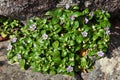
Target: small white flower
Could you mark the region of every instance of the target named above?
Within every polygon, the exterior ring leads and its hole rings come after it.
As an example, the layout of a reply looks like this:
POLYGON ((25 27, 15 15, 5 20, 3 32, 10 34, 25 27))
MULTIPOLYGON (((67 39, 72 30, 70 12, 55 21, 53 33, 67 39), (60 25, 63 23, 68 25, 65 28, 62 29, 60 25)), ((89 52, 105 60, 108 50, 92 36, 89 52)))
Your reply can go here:
POLYGON ((65 6, 66 9, 69 9, 70 7, 70 3, 67 3, 65 6))
POLYGON ((107 30, 106 33, 108 35, 110 35, 110 30, 107 30))
POLYGON ((88 34, 85 30, 83 33, 82 31, 82 36, 85 37, 87 37, 88 34))
POLYGON ((103 15, 105 12, 103 9, 102 11, 103 15))
POLYGON ((7 50, 12 50, 12 45, 10 44, 8 44, 7 50))
POLYGON ((33 20, 31 19, 28 21, 33 22, 33 20))
POLYGON ((43 34, 42 37, 44 40, 48 39, 48 35, 47 34, 43 34))
POLYGON ((95 29, 95 26, 93 24, 92 28, 95 29))
POLYGON ((107 27, 103 29, 105 30, 107 35, 111 34, 110 33, 110 29, 111 28, 107 27))
POLYGON ((23 44, 26 44, 25 41, 22 41, 23 44))
POLYGON ((69 66, 68 65, 67 70, 68 72, 72 72, 73 71, 73 67, 69 66))
POLYGON ((18 54, 17 57, 19 59, 21 59, 22 58, 20 54, 18 54))
POLYGON ((86 25, 89 21, 86 17, 85 20, 86 25))
POLYGON ((95 15, 93 14, 95 13, 91 12, 90 11, 89 16, 93 17, 95 15))
POLYGON ((17 40, 17 38, 15 36, 13 39, 12 37, 12 41, 14 44, 17 40))
POLYGON ((98 53, 97 51, 97 55, 101 57, 105 54, 104 53, 103 51, 99 51, 98 53))
POLYGON ((31 24, 30 26, 30 30, 32 30, 32 31, 36 29, 36 24, 31 24))
POLYGON ((72 20, 75 20, 75 18, 73 14, 72 16, 70 16, 71 21, 72 20))
POLYGON ((111 28, 108 27, 105 27, 104 30, 107 31, 111 28))

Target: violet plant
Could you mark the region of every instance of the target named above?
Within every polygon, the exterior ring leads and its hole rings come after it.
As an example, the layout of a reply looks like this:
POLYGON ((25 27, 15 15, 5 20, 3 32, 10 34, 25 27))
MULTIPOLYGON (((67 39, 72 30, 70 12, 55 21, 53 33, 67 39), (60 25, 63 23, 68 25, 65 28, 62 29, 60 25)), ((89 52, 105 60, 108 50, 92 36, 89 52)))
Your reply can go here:
POLYGON ((74 72, 78 72, 84 70, 88 70, 92 69, 92 66, 94 66, 94 61, 99 59, 103 57, 104 57, 108 47, 110 38, 109 36, 110 32, 109 27, 111 26, 108 18, 110 17, 109 13, 101 10, 89 11, 91 10, 87 9, 80 11, 78 6, 71 6, 67 4, 65 8, 58 8, 54 10, 50 11, 49 11, 44 15, 48 17, 47 18, 41 19, 37 17, 33 19, 28 20, 27 24, 23 27, 21 28, 21 32, 23 35, 22 37, 19 35, 14 36, 10 43, 8 47, 8 52, 7 56, 11 63, 19 62, 21 69, 33 68, 33 71, 39 71, 44 73, 55 74, 63 74, 74 75, 74 72), (94 56, 95 60, 92 59, 94 56))
POLYGON ((17 31, 17 29, 21 27, 21 25, 19 21, 17 20, 15 20, 10 17, 6 18, 8 17, 0 17, 0 36, 2 36, 4 38, 8 37, 9 39, 11 35, 15 35, 12 33, 15 31, 17 31))

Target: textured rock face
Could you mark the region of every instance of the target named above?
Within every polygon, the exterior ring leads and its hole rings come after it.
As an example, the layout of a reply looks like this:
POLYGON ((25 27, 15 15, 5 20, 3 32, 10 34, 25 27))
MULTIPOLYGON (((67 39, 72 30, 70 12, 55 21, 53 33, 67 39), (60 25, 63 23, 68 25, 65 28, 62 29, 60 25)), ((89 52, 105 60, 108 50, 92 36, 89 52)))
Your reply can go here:
POLYGON ((48 10, 55 7, 58 0, 0 0, 0 15, 9 16, 10 16, 17 19, 22 20, 24 20, 31 17, 36 16, 43 16, 43 13, 48 10))
POLYGON ((17 19, 21 20, 25 20, 31 17, 36 16, 43 16, 44 13, 48 10, 52 9, 56 7, 56 5, 62 6, 66 5, 64 4, 66 3, 70 2, 68 3, 74 2, 72 3, 79 4, 81 8, 82 9, 83 9, 87 7, 91 9, 92 10, 97 9, 101 9, 109 11, 113 17, 116 16, 118 16, 119 18, 120 14, 120 1, 118 0, 0 0, 0 15, 6 16, 10 16, 17 19))
POLYGON ((93 4, 88 7, 90 7, 96 9, 97 8, 109 11, 110 12, 112 12, 116 10, 116 9, 120 9, 120 1, 118 0, 87 0, 89 1, 93 4))

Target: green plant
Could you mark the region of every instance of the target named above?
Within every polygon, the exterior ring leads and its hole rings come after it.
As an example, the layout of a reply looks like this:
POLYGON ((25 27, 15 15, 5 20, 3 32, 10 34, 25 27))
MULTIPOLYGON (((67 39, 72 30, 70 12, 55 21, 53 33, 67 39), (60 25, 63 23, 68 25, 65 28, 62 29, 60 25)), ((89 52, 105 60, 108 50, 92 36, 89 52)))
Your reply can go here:
POLYGON ((13 20, 13 19, 9 17, 10 18, 0 17, 0 36, 5 37, 3 38, 8 37, 12 34, 13 34, 13 30, 14 32, 19 26, 20 28, 19 24, 20 25, 18 20, 13 20))
POLYGON ((45 15, 48 17, 44 19, 41 19, 37 17, 34 19, 30 19, 27 24, 23 27, 21 28, 21 32, 23 35, 23 37, 19 36, 20 35, 13 36, 13 40, 12 38, 10 45, 9 43, 8 50, 9 50, 7 56, 9 60, 13 63, 15 62, 19 62, 20 66, 22 69, 26 69, 30 67, 35 71, 40 71, 44 73, 56 74, 56 73, 72 75, 75 73, 73 72, 78 72, 82 70, 88 70, 92 68, 94 61, 103 57, 107 50, 109 41, 109 35, 110 31, 109 30, 110 24, 108 19, 110 16, 108 12, 102 11, 101 10, 89 11, 90 10, 86 9, 83 11, 79 11, 79 7, 77 6, 66 6, 66 9, 62 8, 54 9, 56 10, 48 11, 45 15))

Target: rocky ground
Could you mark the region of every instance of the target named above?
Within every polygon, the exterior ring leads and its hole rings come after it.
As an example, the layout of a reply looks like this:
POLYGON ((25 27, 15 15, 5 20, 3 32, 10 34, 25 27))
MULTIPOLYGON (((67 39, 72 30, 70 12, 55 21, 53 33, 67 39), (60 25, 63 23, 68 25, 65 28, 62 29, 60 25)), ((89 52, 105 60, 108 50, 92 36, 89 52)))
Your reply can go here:
POLYGON ((106 56, 103 58, 99 60, 95 63, 95 67, 93 71, 89 71, 88 73, 82 73, 81 76, 83 78, 80 78, 80 75, 76 75, 76 79, 74 78, 70 79, 70 77, 62 75, 54 75, 44 74, 36 72, 31 72, 33 71, 29 70, 24 71, 20 70, 19 65, 16 64, 14 65, 9 64, 7 60, 6 55, 7 53, 6 48, 9 42, 9 41, 0 42, 0 80, 120 80, 120 20, 116 20, 118 19, 115 20, 110 23, 112 23, 111 34, 111 42, 110 46, 108 50, 107 56, 106 56))

